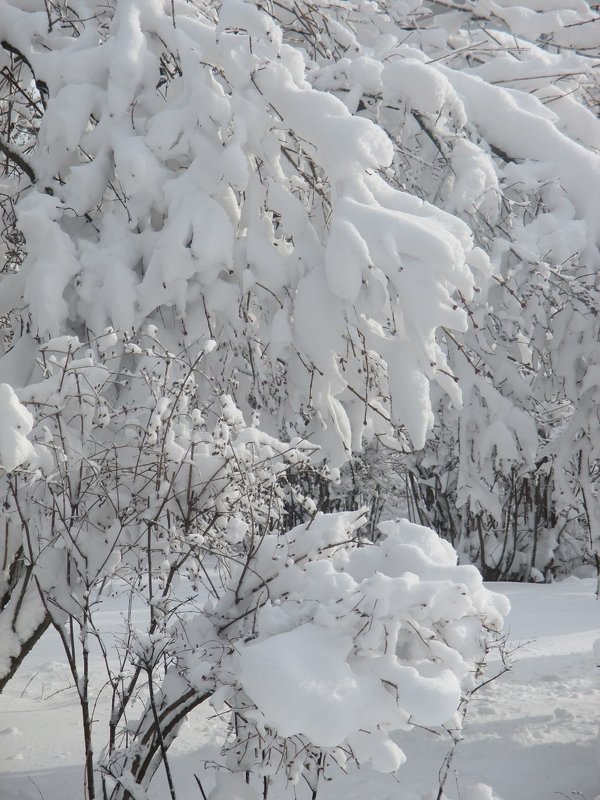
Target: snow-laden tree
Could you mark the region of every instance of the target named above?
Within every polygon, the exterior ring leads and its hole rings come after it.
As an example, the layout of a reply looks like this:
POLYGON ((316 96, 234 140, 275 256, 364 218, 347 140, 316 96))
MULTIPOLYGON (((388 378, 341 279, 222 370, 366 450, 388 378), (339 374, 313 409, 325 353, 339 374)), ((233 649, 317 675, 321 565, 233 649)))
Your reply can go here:
POLYGON ((463 11, 475 17, 472 33, 464 32, 465 49, 446 64, 453 85, 463 101, 478 144, 493 161, 499 205, 494 215, 466 206, 477 241, 489 252, 495 273, 483 304, 466 303, 472 323, 466 336, 448 335, 449 362, 463 385, 464 407, 458 414, 440 399, 440 434, 432 440, 434 452, 441 443, 447 455, 426 454, 421 473, 441 495, 450 489, 451 503, 441 497, 441 506, 462 505, 462 512, 453 512, 456 544, 490 576, 539 577, 542 570, 597 557, 596 462, 594 444, 597 416, 594 394, 598 338, 596 276, 600 260, 600 231, 596 214, 600 165, 596 144, 599 126, 593 109, 597 102, 598 17, 585 2, 550 10, 531 3, 517 9, 505 4, 463 11), (474 25, 488 14, 496 30, 478 31, 474 25), (587 527, 589 538, 572 536, 587 527))
POLYGON ((314 75, 303 51, 286 41, 286 9, 281 10, 282 24, 253 4, 230 1, 218 9, 211 4, 182 4, 172 19, 170 4, 119 2, 114 12, 90 2, 66 19, 31 10, 31 4, 9 3, 4 22, 8 70, 19 65, 21 83, 40 86, 38 104, 46 106, 35 132, 19 119, 10 121, 15 170, 27 156, 23 181, 34 185, 20 197, 17 226, 27 241, 27 254, 19 270, 3 280, 3 305, 15 332, 4 368, 9 381, 28 380, 14 366, 31 364, 36 338, 67 333, 100 335, 107 326, 128 331, 152 320, 165 343, 187 351, 212 338, 218 342, 206 366, 245 408, 260 408, 264 426, 285 434, 309 432, 337 465, 369 435, 392 436, 401 423, 418 448, 432 424, 428 380, 443 377, 444 360, 434 335, 440 326, 464 330, 467 316, 451 295, 472 296, 473 276, 468 264, 486 269, 486 261, 464 223, 390 184, 387 173, 394 158, 393 144, 379 126, 350 112, 343 102, 318 86, 323 67, 314 75))
MULTIPOLYGON (((593 111, 597 103, 598 16, 587 3, 542 4, 442 3, 416 9, 414 23, 403 23, 410 35, 397 42, 398 23, 383 14, 375 17, 381 34, 374 48, 373 26, 364 27, 353 17, 354 45, 319 71, 316 85, 337 93, 353 111, 378 121, 395 143, 394 170, 398 186, 455 213, 468 223, 476 241, 489 256, 494 270, 488 281, 480 279, 475 300, 459 297, 472 322, 465 334, 445 329, 442 344, 448 364, 462 394, 462 405, 448 403, 448 397, 434 388, 437 426, 424 451, 394 463, 387 484, 408 468, 408 497, 416 499, 415 516, 444 532, 467 560, 477 561, 487 578, 540 576, 542 571, 597 558, 596 414, 597 304, 595 285, 598 265, 598 121, 593 111)), ((380 461, 381 449, 370 451, 380 461)))
MULTIPOLYGON (((594 313, 596 158, 596 15, 585 1, 575 0, 549 9, 538 4, 404 4, 363 6, 324 4, 255 9, 227 6, 222 11, 213 53, 199 65, 203 80, 190 87, 186 48, 209 47, 189 34, 184 21, 198 12, 215 19, 212 6, 184 9, 179 31, 152 7, 119 4, 116 13, 90 5, 85 15, 13 4, 5 16, 6 96, 3 149, 7 167, 23 178, 5 197, 7 267, 13 270, 22 258, 22 235, 39 227, 34 206, 54 231, 65 229, 62 284, 52 302, 43 280, 50 248, 28 252, 23 269, 6 286, 6 318, 12 350, 4 365, 9 382, 24 382, 36 336, 68 330, 78 335, 99 334, 107 325, 128 330, 151 318, 173 349, 200 347, 209 337, 219 340, 210 367, 244 410, 261 409, 263 427, 284 436, 309 433, 336 466, 367 440, 407 434, 418 448, 432 422, 427 380, 434 375, 454 400, 451 410, 444 395, 434 401, 441 427, 432 441, 449 453, 416 458, 417 494, 444 485, 438 504, 450 510, 434 520, 487 575, 525 576, 582 552, 571 536, 573 522, 584 516, 591 533, 589 556, 597 548, 594 447, 585 445, 596 426, 589 387, 560 450, 561 489, 554 491, 555 436, 580 403, 570 367, 593 362, 594 325, 580 319, 594 313), (422 231, 432 206, 419 210, 406 191, 460 217, 493 262, 495 277, 470 300, 471 276, 464 269, 466 231, 438 214, 433 239, 443 249, 422 270, 422 231), (269 75, 284 74, 286 58, 298 61, 289 74, 305 83, 289 109, 279 97, 284 81, 268 89, 269 75), (228 62, 244 40, 247 80, 228 77, 228 62), (249 135, 238 96, 261 107, 249 135), (376 205, 392 231, 391 240, 367 220, 376 205), (85 59, 84 28, 94 52, 94 73, 73 66, 85 59), (441 278, 443 303, 427 302, 423 287, 441 278), (14 227, 14 201, 33 179, 34 187, 14 227), (447 251, 458 236, 460 278, 447 251), (465 310, 474 322, 465 338, 451 326, 463 324, 465 310), (354 149, 338 145, 349 137, 358 143, 354 149), (214 98, 222 116, 201 98, 214 98), (581 353, 571 358, 577 336, 581 353), (114 267, 104 269, 108 250, 114 267), (445 327, 436 344, 433 331, 445 327)), ((431 513, 431 500, 418 500, 421 513, 431 513)), ((485 268, 478 249, 466 257, 485 268)))

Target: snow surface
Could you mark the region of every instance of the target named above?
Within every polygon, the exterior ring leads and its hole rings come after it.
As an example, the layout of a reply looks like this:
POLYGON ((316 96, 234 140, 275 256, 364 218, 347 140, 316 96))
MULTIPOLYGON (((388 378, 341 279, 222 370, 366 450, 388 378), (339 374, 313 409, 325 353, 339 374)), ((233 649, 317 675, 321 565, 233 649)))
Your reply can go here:
MULTIPOLYGON (((594 658, 594 641, 599 637, 600 607, 594 596, 594 581, 571 578, 553 585, 495 584, 490 587, 507 594, 513 607, 507 622, 512 647, 520 645, 511 671, 474 694, 467 717, 463 741, 458 747, 446 787, 447 798, 466 800, 540 800, 558 798, 593 800, 600 792, 600 774, 596 758, 596 739, 599 720, 600 676, 594 658), (481 784, 492 786, 494 793, 481 784)), ((78 705, 56 634, 51 631, 44 636, 0 698, 0 799, 7 800, 80 800, 83 773, 78 705)), ((384 775, 366 767, 322 785, 319 800, 366 798, 397 800, 401 791, 402 800, 434 800, 438 769, 451 743, 422 730, 398 739, 409 760, 400 770, 400 787, 393 775, 384 775)), ((225 733, 220 718, 209 705, 192 713, 172 751, 171 760, 179 800, 198 800, 201 796, 193 774, 198 773, 210 798, 252 798, 253 794, 244 784, 222 780, 215 791, 215 773, 206 763, 216 758, 225 733)), ((114 631, 122 616, 119 607, 107 603, 100 619, 107 632, 114 631)), ((160 774, 150 792, 151 800, 167 797, 160 774)), ((294 790, 280 786, 272 795, 280 800, 294 799, 294 790)), ((107 717, 108 697, 103 694, 95 715, 102 721, 107 717)), ((91 666, 98 683, 102 678, 102 664, 97 654, 91 666)), ((309 796, 306 787, 297 787, 299 800, 309 796)), ((501 665, 493 661, 491 671, 501 665)))

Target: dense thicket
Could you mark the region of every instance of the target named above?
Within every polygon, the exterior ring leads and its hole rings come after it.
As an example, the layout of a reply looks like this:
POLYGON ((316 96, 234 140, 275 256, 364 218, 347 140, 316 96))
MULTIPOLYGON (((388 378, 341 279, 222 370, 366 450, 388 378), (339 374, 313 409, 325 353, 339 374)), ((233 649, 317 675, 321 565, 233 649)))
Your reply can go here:
POLYGON ((48 624, 54 625, 63 642, 82 706, 88 797, 142 798, 187 713, 209 699, 232 712, 228 768, 259 775, 265 798, 278 769, 317 793, 318 778, 332 764, 371 761, 378 769, 396 770, 404 755, 389 733, 417 725, 445 726, 456 735, 460 704, 472 689, 504 607, 483 589, 472 567, 456 567, 456 552, 431 531, 400 522, 376 527, 381 514, 406 512, 450 541, 463 561, 476 563, 485 578, 535 579, 598 559, 598 295, 600 165, 597 108, 598 15, 585 1, 508 3, 83 1, 6 0, 0 10, 0 152, 2 165, 0 488, 4 536, 0 543, 0 689, 48 624), (99 756, 92 750, 94 688, 89 685, 89 648, 101 647, 114 707, 105 747, 99 756), (141 626, 131 616, 118 642, 116 658, 95 625, 94 614, 106 593, 122 593, 148 611, 141 626), (309 692, 297 706, 287 704, 300 665, 312 670, 321 696, 333 682, 346 687, 324 733, 312 725, 319 698, 309 692))

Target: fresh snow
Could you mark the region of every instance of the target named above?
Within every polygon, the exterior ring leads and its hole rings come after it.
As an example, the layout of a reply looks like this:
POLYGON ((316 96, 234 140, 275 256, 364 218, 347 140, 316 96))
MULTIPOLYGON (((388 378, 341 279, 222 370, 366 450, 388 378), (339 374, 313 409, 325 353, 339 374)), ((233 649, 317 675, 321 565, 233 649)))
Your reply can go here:
MULTIPOLYGON (((456 751, 445 790, 450 800, 555 800, 594 800, 600 793, 600 776, 596 756, 600 678, 594 654, 594 643, 600 634, 600 607, 594 595, 595 581, 571 578, 556 584, 491 584, 490 588, 508 595, 512 608, 506 624, 514 664, 511 670, 475 693, 468 709, 463 740, 456 751)), ((0 798, 11 800, 81 800, 83 771, 78 703, 56 633, 47 632, 0 697, 0 798)), ((253 800, 254 794, 242 781, 221 778, 215 790, 215 773, 211 766, 225 735, 220 717, 209 704, 192 713, 170 753, 179 800, 200 800, 201 794, 192 774, 197 773, 210 800, 253 800)), ((396 736, 408 759, 401 768, 403 800, 435 800, 438 772, 451 742, 422 730, 396 736)), ((384 775, 367 765, 322 785, 319 796, 326 800, 362 798, 397 800, 400 791, 394 775, 384 775)), ((289 710, 290 720, 303 719, 302 695, 319 666, 310 664, 312 647, 323 644, 322 659, 343 645, 343 638, 334 634, 329 641, 313 642, 302 627, 294 632, 299 664, 307 667, 295 690, 290 682, 288 698, 281 698, 277 708, 289 710)), ((331 704, 348 689, 343 684, 337 689, 325 686, 321 719, 308 719, 315 741, 320 734, 325 742, 331 704)), ((117 600, 106 601, 98 619, 109 636, 122 619, 117 600)), ((150 800, 161 800, 167 795, 161 770, 149 792, 150 800)), ((104 675, 101 660, 97 653, 92 660, 92 683, 98 685, 104 675)), ((107 717, 108 693, 103 694, 94 715, 102 721, 107 717)), ((279 787, 273 796, 280 800, 294 799, 294 788, 279 787)), ((310 797, 307 787, 297 786, 298 800, 310 797)), ((501 668, 500 661, 491 661, 489 676, 501 668)), ((277 674, 273 664, 267 666, 266 680, 277 674)), ((244 651, 258 656, 260 644, 244 651)), ((279 637, 269 639, 272 649, 279 637)), ((142 618, 144 610, 133 611, 142 618)))

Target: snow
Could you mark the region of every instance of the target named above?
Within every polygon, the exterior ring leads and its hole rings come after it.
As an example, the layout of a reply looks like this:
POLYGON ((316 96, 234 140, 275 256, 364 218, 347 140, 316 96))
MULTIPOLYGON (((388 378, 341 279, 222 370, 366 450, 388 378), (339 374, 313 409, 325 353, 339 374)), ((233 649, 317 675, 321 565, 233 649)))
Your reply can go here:
POLYGON ((210 794, 207 800, 258 800, 258 795, 254 791, 240 776, 233 774, 224 774, 217 777, 216 786, 210 794))
MULTIPOLYGON (((593 800, 600 792, 600 776, 596 760, 600 682, 594 658, 594 642, 599 636, 600 609, 594 595, 595 581, 572 578, 556 584, 493 584, 488 587, 507 595, 513 608, 508 618, 509 649, 516 647, 513 669, 474 694, 468 710, 463 741, 457 748, 446 790, 448 800, 527 800, 556 797, 593 800)), ((78 705, 56 634, 48 631, 24 663, 22 668, 0 697, 0 797, 4 800, 33 800, 42 794, 45 800, 80 800, 83 773, 78 705)), ((192 773, 197 773, 210 800, 252 800, 262 787, 223 773, 215 790, 215 773, 206 763, 216 758, 223 739, 223 724, 211 708, 200 708, 190 716, 170 754, 179 800, 198 800, 200 793, 192 773)), ((315 735, 326 735, 332 723, 328 717, 345 691, 351 699, 353 688, 343 683, 338 693, 325 691, 321 719, 309 719, 301 703, 315 667, 310 664, 316 646, 324 647, 320 659, 333 657, 346 645, 335 629, 330 636, 304 626, 293 641, 280 640, 278 644, 286 655, 290 644, 303 667, 302 685, 279 700, 295 719, 313 726, 315 735)), ((395 736, 408 760, 401 768, 403 800, 429 800, 434 797, 438 770, 451 742, 424 730, 395 736)), ((361 797, 397 800, 399 788, 393 775, 385 775, 367 764, 361 770, 339 771, 334 781, 322 784, 319 796, 326 800, 361 797)), ((99 616, 103 628, 110 632, 121 618, 117 600, 107 602, 99 616)), ((96 685, 103 678, 100 653, 92 652, 92 683, 96 685)), ((150 800, 161 800, 167 793, 160 774, 149 791, 150 800)), ((108 693, 103 693, 95 713, 99 720, 107 719, 108 693)), ((281 786, 273 795, 280 800, 294 799, 294 789, 281 786)), ((259 659, 260 644, 244 649, 259 659)), ((310 797, 308 790, 298 787, 297 798, 310 797)), ((501 666, 498 661, 491 663, 491 674, 501 666)), ((277 672, 273 666, 265 681, 277 672)))
POLYGON ((31 414, 19 401, 16 394, 10 385, 3 383, 0 386, 0 466, 7 471, 11 471, 32 457, 34 449, 27 437, 33 426, 33 418, 31 414))
MULTIPOLYGON (((312 625, 303 625, 295 630, 272 637, 258 644, 249 646, 242 652, 240 679, 245 691, 282 735, 305 734, 316 746, 334 748, 366 724, 375 724, 383 716, 393 716, 391 699, 376 678, 356 674, 345 660, 352 647, 352 637, 336 635, 334 631, 312 625)), ((451 697, 447 718, 456 706, 456 697, 451 697)), ((396 762, 391 771, 400 765, 396 762)))

